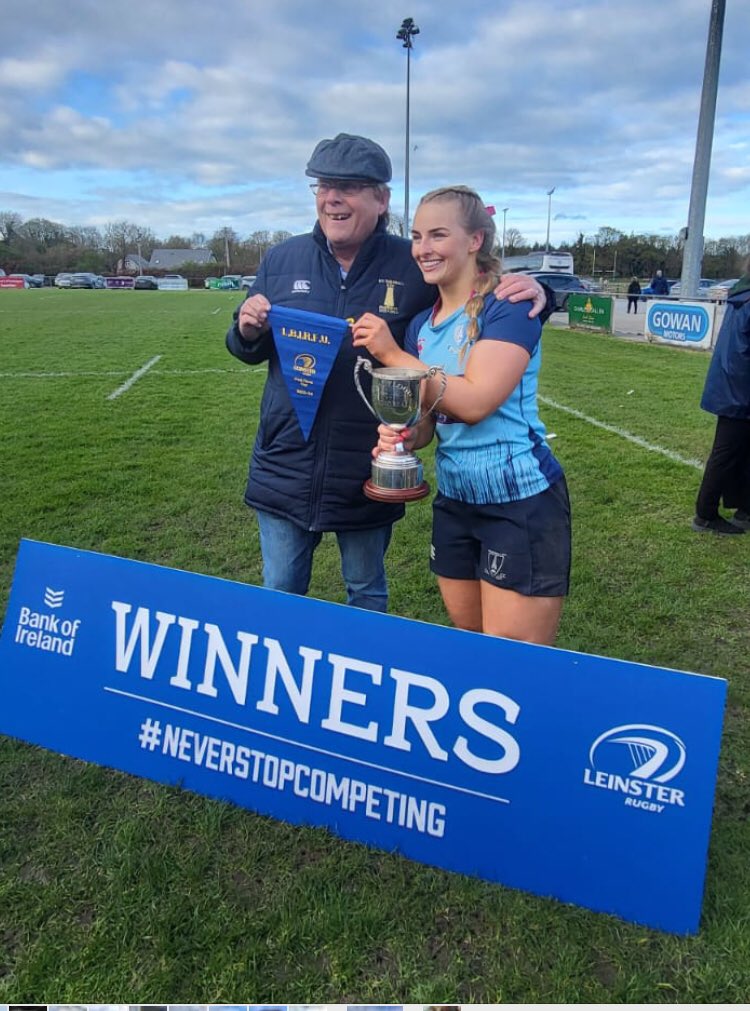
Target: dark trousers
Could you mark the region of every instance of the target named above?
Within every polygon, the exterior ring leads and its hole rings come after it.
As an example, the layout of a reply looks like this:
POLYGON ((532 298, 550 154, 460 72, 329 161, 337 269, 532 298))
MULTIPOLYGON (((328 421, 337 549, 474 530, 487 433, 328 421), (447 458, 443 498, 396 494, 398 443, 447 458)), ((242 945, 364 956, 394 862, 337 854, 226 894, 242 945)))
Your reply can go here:
POLYGON ((629 294, 628 299, 627 313, 630 313, 631 304, 634 312, 637 313, 637 309, 639 297, 637 296, 630 296, 629 294))
POLYGON ((706 464, 703 477, 696 501, 696 515, 703 519, 717 519, 719 504, 722 499, 725 507, 750 512, 750 419, 739 419, 720 416, 717 421, 714 443, 706 464))

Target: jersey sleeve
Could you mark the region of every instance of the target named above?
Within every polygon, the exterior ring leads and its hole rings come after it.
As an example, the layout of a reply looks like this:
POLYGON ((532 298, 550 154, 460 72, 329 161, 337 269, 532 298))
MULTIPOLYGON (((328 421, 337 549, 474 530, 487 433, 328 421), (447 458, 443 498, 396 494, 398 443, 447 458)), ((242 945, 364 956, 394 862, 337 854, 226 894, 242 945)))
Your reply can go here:
POLYGON ((489 295, 485 300, 481 323, 482 323, 479 339, 495 340, 519 345, 532 355, 540 340, 542 325, 538 318, 530 319, 528 313, 532 304, 529 300, 516 303, 496 299, 494 295, 489 295))
POLYGON ((429 317, 432 310, 428 309, 417 314, 409 323, 407 329, 404 342, 404 350, 415 357, 419 357, 419 347, 418 340, 419 332, 423 324, 429 317))

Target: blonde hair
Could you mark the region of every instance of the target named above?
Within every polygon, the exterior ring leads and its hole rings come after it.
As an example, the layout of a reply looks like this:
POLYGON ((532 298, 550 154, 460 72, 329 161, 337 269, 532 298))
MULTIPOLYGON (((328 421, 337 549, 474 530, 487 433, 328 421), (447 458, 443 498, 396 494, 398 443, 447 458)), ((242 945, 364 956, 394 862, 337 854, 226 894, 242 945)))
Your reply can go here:
POLYGON ((482 243, 476 255, 477 272, 472 293, 465 306, 465 311, 469 319, 467 330, 467 339, 460 352, 459 358, 462 359, 466 351, 476 340, 479 335, 479 324, 478 319, 484 304, 484 296, 496 287, 502 271, 501 261, 495 250, 496 232, 492 217, 478 193, 469 187, 461 185, 433 189, 421 198, 419 205, 436 201, 453 201, 459 204, 461 225, 467 233, 483 232, 482 243))

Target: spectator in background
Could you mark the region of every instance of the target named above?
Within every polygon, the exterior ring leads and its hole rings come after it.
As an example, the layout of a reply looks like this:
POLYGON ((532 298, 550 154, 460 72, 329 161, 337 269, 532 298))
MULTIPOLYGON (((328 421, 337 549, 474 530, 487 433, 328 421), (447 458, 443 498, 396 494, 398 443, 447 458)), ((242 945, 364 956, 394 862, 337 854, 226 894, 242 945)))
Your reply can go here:
POLYGON ((651 288, 654 295, 668 295, 670 288, 668 282, 663 276, 662 270, 658 269, 651 281, 651 288))
POLYGON ((634 275, 627 289, 628 299, 627 313, 629 314, 631 310, 631 304, 634 313, 637 313, 638 299, 641 293, 641 287, 638 280, 634 275))
POLYGON ((697 532, 710 532, 721 535, 738 535, 750 529, 750 257, 745 264, 743 275, 728 294, 725 313, 708 371, 700 407, 717 416, 714 443, 705 468, 696 503, 696 513, 691 526, 697 532), (737 510, 729 521, 718 513, 721 499, 725 508, 737 510))

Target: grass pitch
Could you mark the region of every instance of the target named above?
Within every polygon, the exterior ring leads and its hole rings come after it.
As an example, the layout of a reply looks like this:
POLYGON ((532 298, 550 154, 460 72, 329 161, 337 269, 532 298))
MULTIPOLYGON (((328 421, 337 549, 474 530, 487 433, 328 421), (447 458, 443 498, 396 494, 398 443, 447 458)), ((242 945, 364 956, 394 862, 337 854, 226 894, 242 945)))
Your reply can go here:
MULTIPOLYGON (((558 640, 560 647, 726 677, 730 686, 701 933, 692 939, 675 938, 580 909, 433 869, 335 839, 323 830, 295 828, 220 803, 72 760, 5 738, 0 739, 0 1002, 441 1002, 699 1003, 744 1001, 750 993, 750 676, 750 537, 721 539, 689 530, 695 495, 715 423, 697 407, 709 356, 547 327, 544 336, 541 411, 569 480, 574 518, 573 581, 558 640)), ((264 378, 263 367, 246 367, 228 355, 222 340, 238 295, 220 292, 41 291, 0 291, 0 605, 4 611, 19 539, 24 536, 259 584, 258 530, 241 497, 264 378), (112 395, 158 355, 158 361, 113 399, 112 395)), ((447 621, 427 564, 431 507, 412 503, 396 530, 388 559, 394 613, 432 622, 447 621)), ((325 538, 317 555, 312 594, 343 602, 335 541, 325 538)), ((432 451, 420 452, 430 473, 432 451)))

